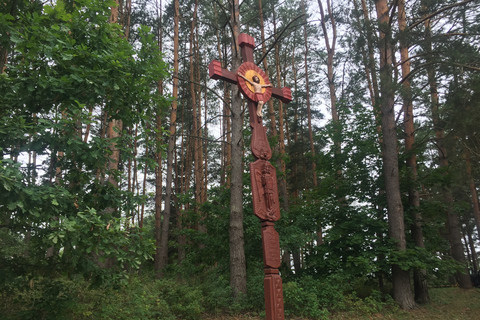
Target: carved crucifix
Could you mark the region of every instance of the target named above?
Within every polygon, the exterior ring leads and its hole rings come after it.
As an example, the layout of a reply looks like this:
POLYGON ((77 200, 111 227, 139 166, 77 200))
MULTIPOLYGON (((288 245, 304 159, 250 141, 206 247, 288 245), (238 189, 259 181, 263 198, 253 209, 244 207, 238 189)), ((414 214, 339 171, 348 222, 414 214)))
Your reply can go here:
POLYGON ((274 222, 280 218, 280 209, 277 184, 276 169, 269 163, 272 153, 266 134, 266 128, 262 123, 262 106, 273 96, 288 104, 292 100, 290 87, 278 88, 273 87, 264 71, 254 64, 254 58, 253 54, 254 44, 254 38, 243 33, 238 36, 238 41, 242 54, 243 62, 238 69, 233 72, 222 68, 220 62, 215 60, 209 64, 209 76, 213 79, 223 80, 239 86, 240 91, 248 100, 249 117, 252 130, 251 150, 256 160, 250 164, 251 182, 254 214, 261 220, 264 267, 264 284, 266 315, 266 320, 284 320, 282 281, 278 269, 281 263, 280 254, 279 236, 274 227, 274 222))

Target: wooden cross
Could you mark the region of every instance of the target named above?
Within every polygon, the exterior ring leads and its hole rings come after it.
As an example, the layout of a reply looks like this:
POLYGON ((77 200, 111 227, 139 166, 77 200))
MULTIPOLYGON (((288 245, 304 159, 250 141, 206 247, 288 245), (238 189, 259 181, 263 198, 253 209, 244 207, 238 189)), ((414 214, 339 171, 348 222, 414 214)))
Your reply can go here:
POLYGON ((238 38, 238 42, 241 49, 243 64, 233 72, 222 68, 219 61, 213 60, 209 65, 209 76, 213 79, 226 81, 237 85, 248 101, 250 124, 252 131, 251 149, 256 161, 250 164, 252 194, 254 214, 261 220, 264 267, 264 285, 266 316, 266 320, 284 320, 284 315, 282 282, 278 269, 281 263, 280 254, 279 236, 274 227, 274 222, 280 218, 280 210, 277 185, 276 170, 268 161, 272 155, 266 134, 266 128, 262 123, 262 117, 257 116, 257 104, 267 102, 271 96, 278 98, 284 103, 288 103, 292 100, 290 87, 276 88, 272 86, 266 74, 254 64, 254 58, 253 54, 254 44, 254 37, 241 33, 238 38), (261 92, 252 85, 249 80, 253 81, 262 86, 261 92), (257 83, 253 77, 257 77, 257 83))

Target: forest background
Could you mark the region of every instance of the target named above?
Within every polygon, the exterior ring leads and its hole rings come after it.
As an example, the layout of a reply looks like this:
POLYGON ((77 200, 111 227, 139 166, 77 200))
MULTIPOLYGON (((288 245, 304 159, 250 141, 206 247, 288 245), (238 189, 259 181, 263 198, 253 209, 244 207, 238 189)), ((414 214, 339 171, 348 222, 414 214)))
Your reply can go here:
POLYGON ((255 59, 276 87, 292 87, 292 103, 269 100, 263 111, 277 170, 282 216, 276 225, 280 236, 286 314, 318 318, 350 308, 367 313, 397 306, 407 310, 430 301, 429 286, 452 285, 472 289, 471 275, 478 273, 477 253, 480 213, 478 198, 480 60, 479 51, 480 19, 479 0, 366 1, 238 0, 107 1, 91 0, 39 1, 13 0, 0 3, 0 310, 6 319, 149 319, 196 319, 203 315, 263 311, 263 267, 259 219, 253 216, 247 164, 253 160, 248 150, 251 133, 245 115, 245 103, 235 86, 208 79, 207 65, 218 59, 226 69, 235 70, 240 61, 235 40, 241 31, 256 38, 255 59))

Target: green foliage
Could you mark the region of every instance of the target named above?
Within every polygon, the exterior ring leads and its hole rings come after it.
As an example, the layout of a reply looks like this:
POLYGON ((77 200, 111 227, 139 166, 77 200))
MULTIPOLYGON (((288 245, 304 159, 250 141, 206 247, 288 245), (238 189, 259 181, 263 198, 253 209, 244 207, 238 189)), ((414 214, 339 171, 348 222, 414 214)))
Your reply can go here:
POLYGON ((108 273, 101 272, 101 278, 115 271, 119 273, 123 273, 127 270, 138 270, 143 262, 152 259, 152 254, 154 251, 154 245, 153 240, 141 236, 140 230, 136 227, 125 228, 128 224, 128 218, 120 218, 112 217, 105 225, 105 215, 100 215, 94 209, 90 209, 84 212, 79 212, 76 216, 65 218, 58 222, 54 221, 51 225, 54 231, 50 233, 45 241, 50 245, 56 245, 64 249, 59 255, 60 261, 67 265, 76 266, 73 271, 91 273, 96 270, 95 266, 97 261, 104 263, 108 260, 113 261, 116 270, 112 270, 112 264, 108 273))
POLYGON ((61 278, 53 279, 40 278, 30 279, 27 286, 27 281, 8 294, 4 291, 1 292, 2 308, 1 312, 5 318, 10 320, 19 319, 61 319, 68 318, 73 313, 79 312, 84 307, 76 302, 75 296, 80 285, 74 282, 61 278))
POLYGON ((378 291, 373 290, 362 299, 355 294, 355 289, 365 287, 366 283, 357 281, 358 283, 339 274, 333 274, 323 279, 316 279, 309 276, 303 277, 296 281, 290 281, 283 284, 284 291, 285 311, 286 315, 302 316, 315 319, 328 319, 330 314, 347 311, 352 313, 368 315, 394 309, 396 308, 391 297, 386 300, 383 295, 378 291))
POLYGON ((132 277, 123 287, 115 289, 103 286, 98 288, 89 288, 88 283, 78 279, 74 281, 61 278, 53 280, 42 278, 30 281, 30 286, 19 287, 8 295, 1 291, 0 298, 2 319, 10 320, 25 319, 99 319, 164 319, 168 320, 181 319, 199 319, 204 310, 202 295, 200 289, 183 284, 173 280, 153 280, 146 278, 132 277))
POLYGON ((328 316, 328 311, 324 309, 320 309, 320 304, 317 297, 316 293, 307 290, 301 287, 295 282, 288 282, 283 285, 284 291, 284 299, 285 315, 293 315, 309 317, 320 319, 326 319, 328 316))
MULTIPOLYGON (((121 170, 109 173, 106 169, 111 153, 111 143, 102 132, 102 123, 119 118, 125 126, 137 126, 144 135, 157 135, 148 126, 152 114, 165 108, 170 100, 158 95, 158 80, 166 76, 166 68, 154 37, 149 28, 137 27, 138 41, 133 46, 125 39, 119 26, 108 21, 114 1, 82 0, 78 1, 58 1, 43 5, 36 1, 17 1, 18 8, 12 7, 8 14, 0 11, 0 24, 2 28, 1 45, 9 48, 6 69, 0 76, 0 124, 0 266, 0 285, 9 292, 20 279, 50 278, 63 274, 74 277, 80 274, 97 285, 108 283, 113 286, 125 285, 130 271, 138 270, 141 264, 152 258, 153 244, 151 239, 143 236, 136 227, 129 226, 128 217, 121 218, 145 201, 145 197, 137 196, 105 182, 107 175, 121 179, 121 170), (39 157, 36 163, 25 158, 39 157)), ((122 155, 120 162, 134 158, 131 146, 134 137, 121 132, 121 137, 115 141, 122 155)), ((155 167, 152 162, 144 161, 151 168, 155 167)), ((52 287, 58 287, 51 279, 52 287)), ((158 152, 163 147, 158 143, 158 152)))

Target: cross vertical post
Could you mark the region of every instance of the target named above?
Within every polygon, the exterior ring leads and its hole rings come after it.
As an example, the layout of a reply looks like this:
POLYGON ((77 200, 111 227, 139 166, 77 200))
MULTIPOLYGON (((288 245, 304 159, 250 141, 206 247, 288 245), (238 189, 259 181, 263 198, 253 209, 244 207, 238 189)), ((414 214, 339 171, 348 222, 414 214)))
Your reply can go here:
POLYGON ((264 265, 264 285, 266 316, 266 320, 284 320, 283 292, 281 276, 278 269, 281 263, 280 254, 279 236, 274 227, 274 222, 280 218, 280 209, 276 173, 276 169, 269 163, 272 153, 266 134, 266 129, 263 125, 258 106, 261 106, 273 96, 288 104, 292 100, 290 87, 276 88, 272 86, 264 71, 255 65, 253 53, 254 46, 254 38, 242 32, 237 40, 241 49, 243 62, 237 70, 231 71, 222 68, 219 61, 213 60, 209 65, 209 77, 216 80, 223 80, 237 85, 244 96, 247 98, 250 124, 252 131, 251 149, 256 161, 250 164, 251 184, 254 214, 261 220, 261 229, 264 265))

